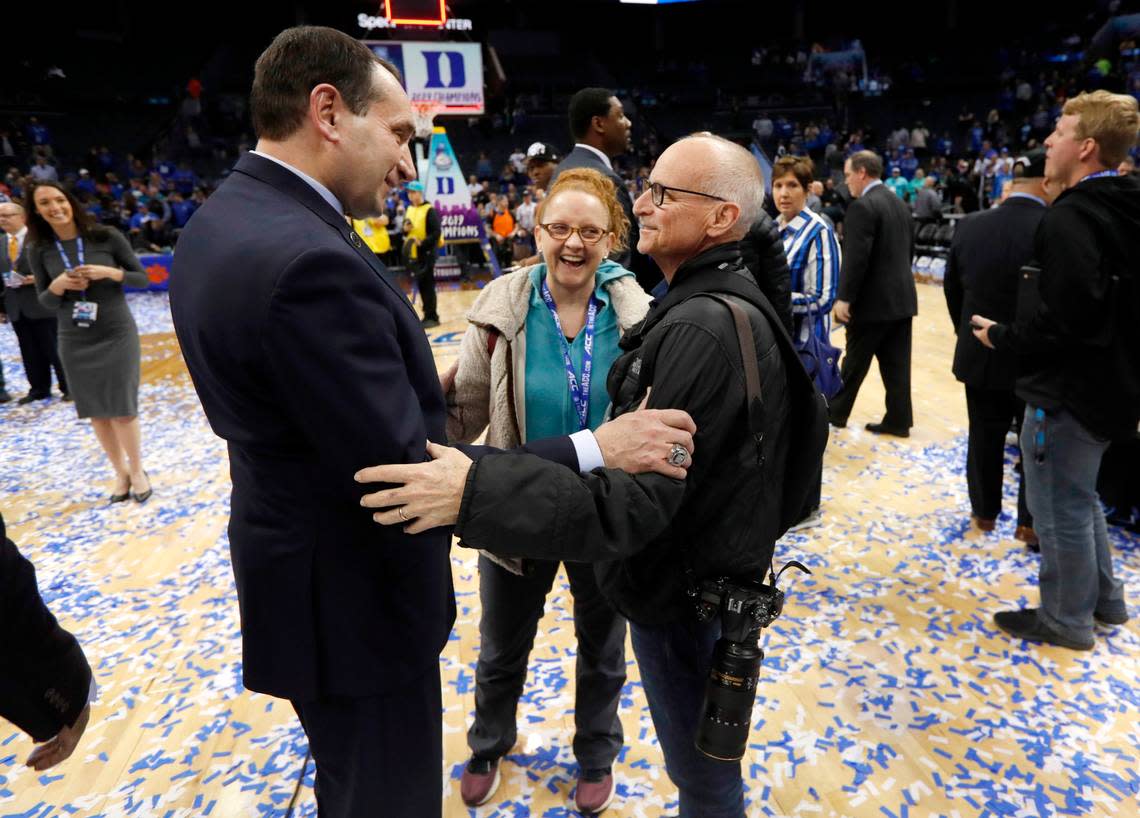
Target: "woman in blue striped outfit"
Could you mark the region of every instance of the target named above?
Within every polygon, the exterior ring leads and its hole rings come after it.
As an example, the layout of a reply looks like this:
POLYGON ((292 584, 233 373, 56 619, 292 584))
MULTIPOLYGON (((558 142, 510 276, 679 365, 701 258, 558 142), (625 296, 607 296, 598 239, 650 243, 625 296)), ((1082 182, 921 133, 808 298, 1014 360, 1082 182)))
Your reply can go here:
MULTIPOLYGON (((777 220, 791 274, 793 337, 800 344, 813 332, 824 341, 828 341, 830 332, 830 313, 836 296, 841 262, 840 250, 831 225, 825 218, 805 207, 813 176, 813 166, 810 158, 786 156, 775 161, 772 172, 772 196, 779 215, 777 220)), ((797 530, 820 525, 822 521, 820 509, 822 471, 819 482, 805 509, 801 521, 789 530, 797 530)))

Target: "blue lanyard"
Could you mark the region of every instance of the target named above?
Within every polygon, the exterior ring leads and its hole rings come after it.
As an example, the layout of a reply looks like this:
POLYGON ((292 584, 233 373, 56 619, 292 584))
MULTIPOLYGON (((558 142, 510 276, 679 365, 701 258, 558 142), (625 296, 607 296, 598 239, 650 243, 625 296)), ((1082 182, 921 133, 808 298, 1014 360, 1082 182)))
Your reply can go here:
POLYGON ((1114 177, 1118 175, 1117 171, 1113 169, 1108 169, 1088 175, 1078 182, 1078 183, 1098 178, 1107 177, 1114 177))
POLYGON ((580 430, 588 429, 588 419, 592 366, 592 353, 596 322, 599 303, 596 297, 591 296, 587 313, 584 344, 582 373, 580 386, 571 360, 569 345, 565 337, 555 303, 550 293, 547 283, 544 278, 541 288, 542 297, 552 316, 557 332, 563 355, 571 397, 579 420, 580 430))
MULTIPOLYGON (((69 270, 74 269, 68 256, 65 251, 61 242, 57 239, 55 244, 64 264, 65 270, 69 270)), ((85 262, 85 258, 84 247, 82 237, 76 237, 77 251, 77 257, 79 262, 79 266, 83 266, 85 262)))
MULTIPOLYGON (((57 239, 55 244, 64 264, 65 272, 74 268, 61 242, 57 239)), ((82 237, 76 237, 77 255, 80 267, 85 264, 85 255, 83 241, 82 237)), ((80 292, 79 299, 82 300, 86 298, 86 289, 80 292)))

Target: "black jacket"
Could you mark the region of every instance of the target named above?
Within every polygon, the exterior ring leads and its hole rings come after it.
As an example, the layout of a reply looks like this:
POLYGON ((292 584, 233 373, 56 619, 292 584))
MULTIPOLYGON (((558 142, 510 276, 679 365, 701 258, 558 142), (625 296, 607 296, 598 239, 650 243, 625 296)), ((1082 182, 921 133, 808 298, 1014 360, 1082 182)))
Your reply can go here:
POLYGON ((551 181, 551 185, 562 171, 575 168, 588 168, 598 171, 612 180, 617 188, 617 197, 630 222, 630 226, 626 250, 613 259, 634 273, 639 284, 646 292, 651 292, 661 281, 663 277, 655 262, 649 257, 637 251, 639 236, 638 222, 633 213, 633 201, 622 177, 609 167, 594 152, 576 145, 557 166, 551 181))
POLYGON ((505 555, 594 562, 600 586, 618 610, 642 625, 677 621, 689 614, 687 567, 697 578, 754 571, 758 577, 771 558, 780 524, 783 476, 789 452, 787 375, 775 339, 775 328, 755 305, 765 299, 732 244, 713 248, 679 267, 666 296, 620 342, 625 352, 612 367, 607 383, 616 416, 636 408, 650 385, 649 407, 686 409, 697 424, 694 463, 684 483, 653 474, 635 476, 602 468, 583 478, 530 457, 487 456, 476 462, 469 474, 456 532, 465 544, 505 555), (723 292, 743 307, 750 317, 758 357, 764 405, 762 459, 748 429, 740 349, 730 311, 712 298, 690 298, 702 292, 723 292))
POLYGON ((740 244, 741 257, 745 265, 751 272, 761 290, 776 311, 790 335, 793 331, 793 316, 791 304, 791 276, 778 226, 768 214, 762 212, 760 217, 754 224, 740 244))
MULTIPOLYGON (((34 283, 15 288, 4 286, 3 278, 14 268, 7 254, 7 234, 0 230, 0 313, 6 313, 11 321, 30 320, 56 320, 56 311, 43 306, 39 301, 36 287, 34 283)), ((29 248, 29 242, 26 237, 24 243, 16 260, 15 271, 22 276, 32 276, 29 248)))
POLYGON ((0 516, 0 716, 8 720, 40 742, 55 736, 63 727, 73 725, 87 703, 92 673, 82 650, 73 636, 61 627, 45 605, 39 593, 32 564, 20 554, 14 543, 5 536, 4 522, 0 516))
POLYGON ((1023 323, 994 326, 988 334, 997 349, 1012 348, 1026 362, 1017 379, 1016 393, 1030 405, 1043 409, 1065 408, 1093 433, 1107 439, 1135 434, 1140 416, 1140 287, 1137 277, 1140 267, 1140 181, 1131 177, 1104 177, 1085 181, 1062 193, 1044 216, 1036 233, 1035 256, 1041 267, 1038 288, 1040 302, 1033 316, 1023 323))
POLYGON ((878 185, 850 203, 845 218, 841 273, 837 298, 851 304, 852 323, 884 322, 904 319, 917 315, 917 294, 912 269, 914 242, 913 220, 909 208, 884 185, 878 185))
POLYGON ((1009 199, 998 208, 972 214, 959 222, 952 241, 945 274, 944 289, 950 315, 957 335, 952 371, 959 381, 969 386, 983 389, 1013 391, 1016 375, 1016 357, 1011 349, 989 350, 975 337, 969 324, 971 315, 980 315, 1004 324, 1014 321, 1021 268, 1033 259, 1035 233, 1046 209, 1044 205, 1031 199, 1018 197, 1009 199))

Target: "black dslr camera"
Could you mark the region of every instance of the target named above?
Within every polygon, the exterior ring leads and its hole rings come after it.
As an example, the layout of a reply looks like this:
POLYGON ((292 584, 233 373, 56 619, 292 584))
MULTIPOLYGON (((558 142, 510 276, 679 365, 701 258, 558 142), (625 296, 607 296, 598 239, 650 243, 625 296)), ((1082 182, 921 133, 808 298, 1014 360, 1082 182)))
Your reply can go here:
POLYGON ((738 580, 726 577, 704 580, 693 593, 696 598, 696 614, 699 621, 710 622, 719 613, 721 617, 722 633, 715 646, 695 743, 698 750, 713 759, 735 761, 743 757, 750 728, 759 670, 764 654, 758 643, 761 629, 771 624, 782 612, 785 594, 776 586, 779 576, 791 566, 809 574, 809 570, 797 561, 789 561, 778 574, 770 572, 770 585, 751 579, 738 580))

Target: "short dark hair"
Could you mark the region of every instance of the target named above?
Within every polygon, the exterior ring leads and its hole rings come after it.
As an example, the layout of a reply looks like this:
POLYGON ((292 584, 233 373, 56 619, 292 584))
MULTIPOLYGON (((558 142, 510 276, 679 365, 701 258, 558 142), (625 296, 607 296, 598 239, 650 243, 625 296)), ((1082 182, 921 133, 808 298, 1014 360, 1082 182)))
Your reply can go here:
POLYGON ((28 241, 31 246, 42 243, 47 243, 55 239, 55 232, 49 224, 37 211, 35 205, 35 191, 47 187, 59 190, 68 200, 79 235, 86 239, 99 241, 106 240, 110 234, 109 230, 96 222, 86 208, 71 191, 59 182, 49 181, 36 181, 28 186, 23 206, 27 215, 28 241))
POLYGON ((849 159, 853 171, 865 170, 869 177, 878 179, 882 177, 884 165, 880 156, 871 150, 863 150, 852 154, 849 159))
POLYGON ((328 27, 298 26, 283 30, 257 59, 250 99, 251 117, 256 137, 278 140, 287 138, 297 131, 304 119, 311 91, 318 84, 327 83, 336 87, 352 114, 363 115, 377 98, 373 78, 374 66, 379 64, 400 80, 398 69, 372 52, 366 45, 344 33, 328 27))
POLYGON ((788 174, 793 176, 805 191, 808 191, 813 180, 814 172, 814 166, 811 160, 803 157, 786 155, 776 160, 772 168, 772 182, 788 174))
POLYGON ((568 109, 570 133, 573 140, 578 143, 585 137, 589 130, 592 120, 596 116, 605 117, 609 115, 612 105, 611 100, 615 95, 610 89, 591 87, 579 90, 571 98, 568 109))

